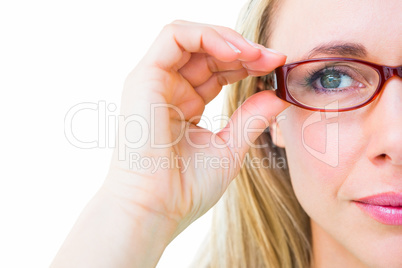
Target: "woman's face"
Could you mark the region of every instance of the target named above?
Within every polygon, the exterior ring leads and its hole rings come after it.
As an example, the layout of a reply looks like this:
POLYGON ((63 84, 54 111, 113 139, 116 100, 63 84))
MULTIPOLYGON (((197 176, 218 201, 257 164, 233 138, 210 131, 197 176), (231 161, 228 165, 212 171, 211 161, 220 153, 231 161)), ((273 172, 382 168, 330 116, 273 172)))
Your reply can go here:
MULTIPOLYGON (((386 192, 402 193, 402 79, 395 76, 385 84, 383 93, 372 103, 362 108, 348 112, 332 113, 313 112, 292 105, 278 116, 276 133, 272 133, 277 144, 286 148, 293 187, 300 203, 312 220, 313 246, 316 264, 328 267, 344 265, 344 267, 402 267, 402 224, 394 225, 382 223, 374 219, 360 209, 353 200, 386 192), (324 259, 330 263, 324 263, 319 259, 324 259)), ((273 30, 268 46, 287 55, 287 63, 303 60, 315 47, 329 48, 316 54, 312 58, 335 57, 345 57, 361 59, 375 63, 391 66, 402 65, 402 1, 358 0, 339 1, 329 0, 280 0, 280 6, 275 15, 273 30), (346 44, 358 50, 330 49, 336 46, 341 47, 346 44)))

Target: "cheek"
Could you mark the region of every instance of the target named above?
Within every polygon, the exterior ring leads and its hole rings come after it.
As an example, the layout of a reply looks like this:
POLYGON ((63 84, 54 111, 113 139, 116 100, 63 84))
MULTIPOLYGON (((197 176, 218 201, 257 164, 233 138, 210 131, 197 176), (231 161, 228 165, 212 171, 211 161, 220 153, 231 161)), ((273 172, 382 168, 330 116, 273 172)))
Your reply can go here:
MULTIPOLYGON (((337 198, 338 192, 345 180, 352 166, 340 162, 340 154, 345 152, 341 152, 340 148, 351 148, 351 146, 345 143, 352 141, 344 136, 340 135, 341 121, 338 114, 334 113, 327 113, 313 112, 291 106, 281 114, 282 120, 278 122, 282 132, 285 143, 289 167, 293 188, 302 206, 310 216, 329 205, 337 198)), ((342 157, 342 161, 347 161, 347 157, 342 157)))
POLYGON ((336 224, 342 224, 341 219, 345 220, 343 216, 345 210, 349 204, 348 200, 352 196, 347 194, 353 182, 350 178, 350 174, 355 174, 359 166, 358 162, 364 158, 364 151, 366 147, 365 140, 361 126, 363 122, 358 120, 364 116, 354 113, 323 113, 310 111, 291 106, 282 113, 279 117, 278 123, 284 139, 292 185, 299 202, 310 217, 325 226, 330 225, 336 229, 336 224))
POLYGON ((339 166, 339 151, 341 139, 339 132, 339 122, 337 114, 333 113, 328 113, 314 112, 291 106, 280 115, 280 121, 278 120, 279 125, 283 134, 290 168, 295 171, 295 178, 309 174, 314 174, 314 177, 329 181, 334 174, 335 168, 339 166), (330 170, 333 171, 329 174, 326 172, 330 170))

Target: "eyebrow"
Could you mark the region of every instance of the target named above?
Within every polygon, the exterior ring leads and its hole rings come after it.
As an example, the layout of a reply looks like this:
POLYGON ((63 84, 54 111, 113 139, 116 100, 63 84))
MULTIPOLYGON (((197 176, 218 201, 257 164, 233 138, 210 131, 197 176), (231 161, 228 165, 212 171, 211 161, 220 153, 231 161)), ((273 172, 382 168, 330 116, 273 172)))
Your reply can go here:
POLYGON ((335 42, 331 42, 323 44, 322 44, 314 48, 310 51, 306 55, 305 59, 310 59, 320 54, 332 55, 347 56, 357 57, 361 58, 366 57, 368 53, 366 49, 362 44, 356 43, 335 42))

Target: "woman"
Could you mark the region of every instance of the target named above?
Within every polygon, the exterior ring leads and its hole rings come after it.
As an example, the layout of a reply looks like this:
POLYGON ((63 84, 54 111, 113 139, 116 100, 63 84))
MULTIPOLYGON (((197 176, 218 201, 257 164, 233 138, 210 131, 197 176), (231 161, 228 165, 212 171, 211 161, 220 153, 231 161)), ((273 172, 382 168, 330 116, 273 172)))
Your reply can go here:
POLYGON ((239 34, 227 28, 183 22, 175 22, 165 27, 147 54, 128 77, 123 92, 121 113, 128 117, 121 122, 118 143, 107 178, 103 186, 85 209, 54 260, 53 267, 153 267, 170 241, 191 223, 214 205, 229 187, 215 215, 214 231, 197 265, 218 267, 402 267, 402 124, 401 87, 402 1, 344 1, 250 0, 239 22, 239 34), (236 82, 228 95, 227 109, 231 119, 221 131, 215 134, 196 126, 206 104, 216 96, 224 85, 236 82), (282 160, 286 150, 287 165, 255 168, 249 162, 271 156, 282 160), (143 167, 133 160, 133 156, 151 161, 170 159, 170 165, 143 167), (214 157, 224 160, 217 166, 210 163, 198 169, 196 164, 214 157), (292 63, 308 59, 308 63, 278 68, 286 63, 292 63), (276 97, 273 86, 285 102, 276 97), (331 57, 323 62, 313 60, 331 57), (246 165, 238 164, 246 158, 246 165), (270 74, 277 67, 276 75, 270 74))

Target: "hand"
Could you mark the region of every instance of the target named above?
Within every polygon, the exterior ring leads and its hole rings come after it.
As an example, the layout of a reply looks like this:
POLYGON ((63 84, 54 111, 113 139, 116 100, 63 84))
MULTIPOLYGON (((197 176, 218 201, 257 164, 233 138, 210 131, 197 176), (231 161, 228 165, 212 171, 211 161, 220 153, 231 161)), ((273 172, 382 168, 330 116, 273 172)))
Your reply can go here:
POLYGON ((235 160, 243 160, 251 142, 255 140, 267 126, 268 119, 287 107, 270 92, 261 92, 249 98, 233 116, 230 122, 223 130, 216 134, 197 126, 206 104, 216 97, 224 85, 236 82, 250 75, 257 76, 266 75, 278 66, 284 64, 285 56, 274 53, 261 46, 247 42, 239 33, 227 28, 179 21, 168 25, 164 28, 147 54, 129 76, 126 81, 122 98, 121 113, 126 116, 135 115, 155 124, 142 127, 138 123, 128 129, 128 124, 120 124, 120 132, 126 132, 127 139, 137 140, 146 139, 140 148, 127 148, 120 146, 116 149, 106 186, 131 210, 144 210, 150 213, 160 214, 177 225, 176 234, 181 231, 215 204, 238 172, 241 165, 235 160), (261 130, 257 132, 245 134, 245 125, 256 115, 265 117, 267 121, 255 120, 247 127, 261 130), (157 166, 171 158, 169 168, 157 166), (147 168, 141 165, 141 157, 148 166, 152 159, 156 160, 147 168), (222 160, 220 164, 207 163, 213 158, 222 160), (160 145, 166 145, 163 149, 151 145, 151 140, 160 145), (152 108, 150 104, 159 104, 159 108, 152 108))
POLYGON ((96 267, 150 267, 155 266, 164 249, 171 240, 192 222, 203 214, 217 202, 237 173, 249 147, 268 125, 269 119, 282 111, 288 105, 276 97, 273 92, 263 91, 253 95, 234 113, 226 127, 216 134, 197 126, 206 104, 216 97, 224 85, 238 81, 250 75, 255 76, 266 75, 278 66, 283 65, 286 57, 247 41, 235 31, 222 27, 178 21, 165 27, 147 53, 126 80, 121 101, 121 114, 125 116, 124 120, 119 120, 119 134, 110 169, 104 184, 85 209, 53 262, 53 267, 67 266, 96 267))

